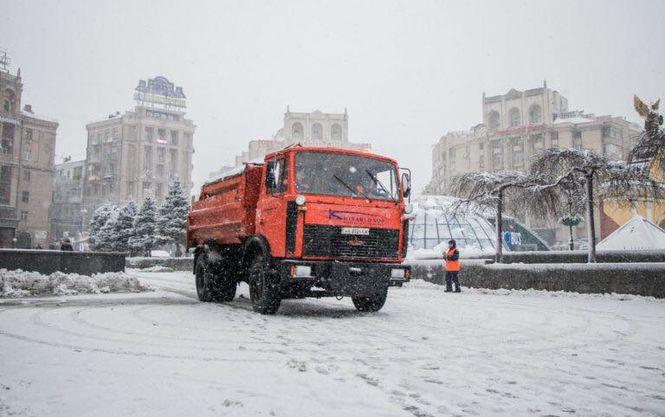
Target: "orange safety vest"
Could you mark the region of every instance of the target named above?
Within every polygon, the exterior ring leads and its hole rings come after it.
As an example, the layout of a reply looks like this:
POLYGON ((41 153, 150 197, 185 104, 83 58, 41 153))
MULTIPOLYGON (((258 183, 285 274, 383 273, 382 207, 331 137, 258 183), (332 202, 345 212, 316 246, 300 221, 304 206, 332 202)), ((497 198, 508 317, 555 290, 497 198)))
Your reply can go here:
POLYGON ((459 252, 457 248, 453 248, 455 249, 448 250, 445 260, 445 270, 448 272, 459 272, 460 270, 460 261, 459 259, 454 261, 450 259, 455 252, 459 252))

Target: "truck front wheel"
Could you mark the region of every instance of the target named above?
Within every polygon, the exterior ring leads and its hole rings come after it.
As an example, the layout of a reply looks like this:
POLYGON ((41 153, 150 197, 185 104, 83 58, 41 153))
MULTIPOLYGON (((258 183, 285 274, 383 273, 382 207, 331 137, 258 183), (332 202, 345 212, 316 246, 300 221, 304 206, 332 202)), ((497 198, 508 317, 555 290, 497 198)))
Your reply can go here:
POLYGON ((201 254, 197 257, 195 279, 197 295, 200 301, 207 302, 213 301, 213 283, 214 277, 208 265, 206 254, 201 254))
POLYGON ((364 296, 352 297, 353 303, 357 310, 363 312, 376 312, 380 310, 384 305, 386 301, 388 289, 386 288, 377 293, 370 296, 364 296))
POLYGON ((268 267, 263 254, 256 254, 249 265, 248 273, 248 277, 251 301, 254 311, 264 314, 275 314, 280 306, 281 299, 278 285, 274 281, 268 272, 268 267))

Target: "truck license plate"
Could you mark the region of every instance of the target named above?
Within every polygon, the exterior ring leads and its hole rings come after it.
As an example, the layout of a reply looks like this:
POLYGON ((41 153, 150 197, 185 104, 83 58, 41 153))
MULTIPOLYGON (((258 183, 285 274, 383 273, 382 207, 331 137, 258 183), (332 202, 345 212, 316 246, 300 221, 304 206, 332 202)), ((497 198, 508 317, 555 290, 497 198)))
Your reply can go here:
POLYGON ((346 227, 341 228, 341 234, 346 235, 369 235, 369 233, 370 229, 368 228, 346 227))

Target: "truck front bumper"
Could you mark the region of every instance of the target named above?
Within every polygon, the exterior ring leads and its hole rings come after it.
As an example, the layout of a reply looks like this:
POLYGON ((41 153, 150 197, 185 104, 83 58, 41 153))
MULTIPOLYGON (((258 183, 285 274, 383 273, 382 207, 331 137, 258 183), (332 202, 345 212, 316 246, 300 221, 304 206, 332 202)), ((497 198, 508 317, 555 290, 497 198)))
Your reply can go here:
POLYGON ((317 261, 281 260, 277 266, 280 282, 283 288, 296 287, 304 288, 318 287, 321 291, 321 296, 327 295, 344 296, 364 296, 374 294, 383 290, 388 286, 400 286, 405 282, 409 281, 410 273, 410 266, 395 264, 358 262, 317 261))

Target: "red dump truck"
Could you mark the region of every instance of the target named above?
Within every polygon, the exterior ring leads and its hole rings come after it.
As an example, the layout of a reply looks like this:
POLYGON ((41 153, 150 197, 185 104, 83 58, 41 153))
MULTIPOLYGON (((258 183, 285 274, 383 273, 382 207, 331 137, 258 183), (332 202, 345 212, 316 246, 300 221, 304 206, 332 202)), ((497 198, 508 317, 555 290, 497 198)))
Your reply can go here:
POLYGON ((410 172, 401 172, 393 159, 365 152, 341 149, 294 146, 267 155, 262 163, 247 163, 242 167, 204 185, 188 216, 187 247, 194 252, 194 270, 197 293, 201 301, 227 302, 234 299, 238 282, 248 282, 253 310, 265 314, 275 314, 282 299, 331 296, 350 296, 356 308, 361 311, 378 311, 385 303, 389 286, 400 286, 409 279, 410 269, 402 264, 407 247, 408 221, 405 216, 411 207, 405 201, 410 192, 410 172))

